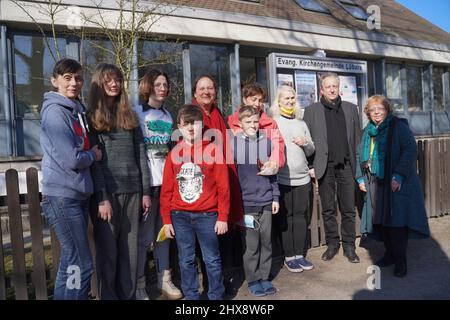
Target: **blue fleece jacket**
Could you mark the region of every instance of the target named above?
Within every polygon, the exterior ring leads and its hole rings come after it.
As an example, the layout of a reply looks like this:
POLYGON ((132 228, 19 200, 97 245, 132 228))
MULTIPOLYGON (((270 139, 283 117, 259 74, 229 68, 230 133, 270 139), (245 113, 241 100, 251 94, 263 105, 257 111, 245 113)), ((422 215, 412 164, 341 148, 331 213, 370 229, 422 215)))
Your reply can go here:
POLYGON ((87 199, 93 192, 93 183, 89 168, 95 159, 95 154, 90 149, 89 142, 87 138, 87 130, 81 115, 85 111, 84 107, 79 101, 70 99, 56 92, 48 92, 44 94, 44 100, 41 112, 41 130, 40 141, 43 152, 42 167, 42 193, 43 195, 64 197, 79 200, 87 199))
POLYGON ((279 201, 279 190, 276 175, 268 176, 257 175, 260 170, 260 166, 269 160, 271 151, 271 142, 261 131, 256 139, 250 139, 242 133, 238 133, 234 138, 234 142, 232 145, 234 156, 237 166, 238 176, 241 189, 244 207, 263 207, 279 201))

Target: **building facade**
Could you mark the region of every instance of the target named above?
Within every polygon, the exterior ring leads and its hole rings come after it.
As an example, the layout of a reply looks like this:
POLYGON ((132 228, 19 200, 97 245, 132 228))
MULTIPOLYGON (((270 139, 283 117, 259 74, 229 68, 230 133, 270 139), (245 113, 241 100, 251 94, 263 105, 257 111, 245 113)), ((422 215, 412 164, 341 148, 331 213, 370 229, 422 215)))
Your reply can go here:
MULTIPOLYGON (((377 93, 386 95, 393 104, 396 114, 408 119, 416 136, 450 135, 450 35, 392 0, 198 0, 181 2, 167 1, 154 12, 161 15, 151 28, 152 35, 163 36, 164 40, 155 37, 136 39, 135 71, 130 86, 130 96, 134 103, 138 103, 137 84, 144 65, 158 67, 168 73, 174 85, 169 108, 173 110, 192 99, 192 83, 197 76, 207 74, 214 75, 218 86, 218 102, 224 113, 228 114, 240 104, 240 89, 242 84, 257 80, 273 92, 275 75, 270 60, 273 56, 309 57, 321 61, 359 62, 365 65, 364 73, 356 75, 354 83, 358 91, 356 102, 361 110, 368 96, 377 93)), ((94 0, 63 0, 60 15, 56 22, 56 38, 52 34, 50 18, 39 7, 40 2, 21 0, 0 0, 0 137, 0 158, 4 161, 32 160, 39 161, 41 154, 39 143, 40 119, 39 112, 44 91, 51 90, 50 79, 57 45, 62 56, 71 57, 80 60, 86 70, 84 92, 86 96, 89 87, 90 73, 98 62, 115 62, 115 56, 97 48, 111 46, 106 37, 80 38, 68 32, 67 18, 76 13, 98 10, 94 0), (47 36, 42 35, 36 23, 37 21, 47 36)), ((99 9, 113 21, 118 13, 116 0, 103 0, 99 9)), ((155 2, 141 0, 138 7, 141 12, 147 8, 154 8, 155 2)), ((134 1, 122 0, 131 12, 134 1)), ((86 27, 96 29, 94 24, 86 27)), ((295 82, 298 77, 292 73, 295 82)))

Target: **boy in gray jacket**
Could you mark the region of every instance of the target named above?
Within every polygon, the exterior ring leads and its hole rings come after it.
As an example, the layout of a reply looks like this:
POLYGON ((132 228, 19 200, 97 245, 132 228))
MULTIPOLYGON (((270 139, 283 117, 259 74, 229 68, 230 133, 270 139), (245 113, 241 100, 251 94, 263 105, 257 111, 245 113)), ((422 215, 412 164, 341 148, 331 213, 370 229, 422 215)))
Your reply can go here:
POLYGON ((243 262, 245 275, 250 293, 255 296, 263 296, 276 293, 276 290, 269 279, 272 261, 272 246, 271 242, 272 220, 272 214, 276 214, 279 209, 279 192, 276 175, 264 175, 263 164, 267 162, 271 155, 271 142, 263 132, 259 132, 259 125, 260 115, 258 110, 251 106, 242 106, 238 112, 239 126, 243 129, 234 137, 233 150, 234 156, 237 166, 238 176, 241 189, 245 215, 246 227, 242 232, 244 248, 243 262))

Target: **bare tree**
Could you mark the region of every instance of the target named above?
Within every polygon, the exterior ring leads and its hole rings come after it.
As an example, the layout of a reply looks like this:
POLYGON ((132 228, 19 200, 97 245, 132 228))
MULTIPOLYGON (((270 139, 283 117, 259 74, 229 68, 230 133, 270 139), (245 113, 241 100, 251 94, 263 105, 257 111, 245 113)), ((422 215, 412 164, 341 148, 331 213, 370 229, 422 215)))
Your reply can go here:
POLYGON ((62 4, 62 0, 44 0, 43 3, 25 2, 17 0, 11 0, 14 4, 20 8, 31 20, 37 28, 43 37, 44 42, 50 53, 52 57, 55 62, 61 59, 62 56, 57 39, 57 34, 56 21, 57 17, 67 10, 67 6, 62 4), (44 25, 38 21, 32 13, 37 11, 41 15, 49 18, 50 22, 50 30, 53 35, 49 38, 47 35, 44 25), (53 49, 50 43, 53 42, 53 49))
MULTIPOLYGON (((148 63, 136 56, 137 46, 137 41, 147 39, 157 40, 162 40, 162 37, 157 37, 152 33, 153 26, 164 17, 174 12, 181 5, 187 1, 156 1, 151 2, 139 0, 116 0, 116 5, 113 11, 105 11, 104 0, 92 0, 95 8, 94 12, 81 12, 83 24, 88 27, 83 28, 83 33, 86 41, 90 43, 92 47, 102 51, 106 54, 114 57, 115 63, 124 75, 124 85, 128 90, 132 72, 136 68, 142 67, 142 62, 148 63), (99 45, 98 39, 106 38, 109 42, 110 46, 99 45)), ((161 61, 168 64, 173 59, 172 54, 167 52, 159 55, 154 62, 161 61)))
MULTIPOLYGON (((92 0, 90 8, 83 8, 79 10, 79 25, 72 28, 67 24, 68 18, 74 14, 71 6, 64 3, 60 0, 43 0, 39 3, 10 0, 25 12, 43 36, 44 42, 55 62, 63 57, 58 45, 57 36, 63 34, 75 36, 82 40, 81 44, 87 43, 91 48, 96 50, 97 55, 103 57, 112 57, 113 61, 124 74, 124 87, 128 92, 133 70, 149 64, 169 64, 176 60, 179 53, 171 52, 161 52, 151 61, 139 58, 136 45, 141 40, 152 40, 165 41, 164 35, 154 35, 153 30, 156 23, 176 10, 182 5, 187 4, 191 0, 156 0, 152 1, 136 0, 116 0, 114 6, 102 0, 92 0), (32 13, 37 12, 50 20, 44 26, 32 13)), ((81 48, 80 60, 83 61, 83 48, 81 48)))

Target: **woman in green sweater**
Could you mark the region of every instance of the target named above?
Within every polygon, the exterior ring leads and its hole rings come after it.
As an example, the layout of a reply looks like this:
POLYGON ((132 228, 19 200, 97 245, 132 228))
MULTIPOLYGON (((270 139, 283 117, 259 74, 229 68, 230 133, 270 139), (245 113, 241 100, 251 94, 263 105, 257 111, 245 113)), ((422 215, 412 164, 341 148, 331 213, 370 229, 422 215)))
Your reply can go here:
POLYGON ((92 169, 97 208, 93 212, 94 235, 96 244, 97 256, 97 271, 100 297, 104 300, 135 299, 137 264, 138 227, 141 214, 149 211, 151 204, 150 195, 149 174, 144 147, 144 142, 137 115, 133 111, 123 87, 123 74, 115 65, 107 64, 99 64, 95 70, 92 79, 89 97, 89 110, 88 114, 91 128, 95 133, 94 138, 101 148, 104 156, 101 162, 96 162, 92 169))

